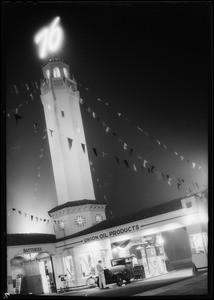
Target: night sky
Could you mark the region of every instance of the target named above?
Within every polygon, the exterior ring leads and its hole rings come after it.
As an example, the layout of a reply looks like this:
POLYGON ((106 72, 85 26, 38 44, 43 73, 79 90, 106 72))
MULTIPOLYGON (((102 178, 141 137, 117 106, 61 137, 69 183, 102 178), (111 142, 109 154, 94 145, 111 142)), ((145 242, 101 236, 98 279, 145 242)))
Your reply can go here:
MULTIPOLYGON (((192 192, 200 192, 208 182, 208 159, 209 105, 211 98, 211 7, 209 2, 174 2, 102 3, 71 3, 3 4, 3 35, 6 95, 6 112, 11 114, 6 120, 6 157, 7 209, 13 208, 42 218, 49 217, 46 212, 57 205, 57 198, 49 150, 48 141, 41 139, 44 135, 45 122, 39 89, 34 92, 32 102, 25 87, 25 83, 40 81, 43 61, 39 59, 33 38, 38 30, 47 25, 58 15, 61 19, 60 23, 65 35, 64 45, 57 56, 70 65, 70 69, 76 79, 81 96, 85 102, 114 132, 140 155, 158 170, 177 178, 199 183, 202 188, 190 187, 192 192), (18 114, 22 117, 16 126, 13 110, 26 101, 29 102, 18 109, 18 114), (38 165, 41 168, 38 189, 34 196, 35 181, 37 181, 38 165), (118 112, 135 123, 131 124, 115 114, 118 112), (163 144, 176 151, 177 155, 163 148, 163 144), (13 85, 18 87, 18 95, 10 90, 13 85), (139 131, 137 126, 145 130, 153 139, 139 131), (40 148, 44 148, 43 157, 39 160, 40 148), (34 121, 38 124, 36 134, 33 125, 34 121), (202 168, 193 168, 192 161, 202 168), (153 138, 157 139, 161 144, 155 143, 153 138), (185 157, 184 161, 180 160, 180 155, 185 157)), ((187 195, 187 186, 183 185, 180 192, 174 182, 169 186, 167 181, 139 168, 137 172, 123 164, 123 159, 138 166, 141 162, 126 151, 112 134, 106 134, 102 124, 94 120, 90 114, 81 106, 89 155, 96 172, 92 172, 95 191, 97 200, 103 201, 105 195, 115 218, 158 204, 187 195), (114 156, 120 158, 120 165, 115 161, 114 156), (93 148, 97 149, 98 157, 94 155, 93 148), (102 151, 110 154, 102 158, 102 151), (96 179, 101 183, 102 190, 96 179)), ((8 230, 14 233, 16 229, 9 226, 8 230)))

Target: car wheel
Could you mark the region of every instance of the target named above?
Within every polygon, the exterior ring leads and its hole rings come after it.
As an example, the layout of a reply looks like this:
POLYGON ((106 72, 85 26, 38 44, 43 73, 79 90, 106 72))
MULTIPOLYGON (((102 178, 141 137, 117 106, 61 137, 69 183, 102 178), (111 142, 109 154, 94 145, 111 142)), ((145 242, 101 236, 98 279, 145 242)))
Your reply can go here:
POLYGON ((196 264, 193 264, 193 268, 192 271, 193 269, 193 274, 196 274, 198 270, 197 269, 195 265, 196 264))
POLYGON ((96 282, 96 281, 94 277, 89 277, 86 282, 86 284, 90 287, 91 287, 95 286, 96 282))
POLYGON ((118 286, 122 286, 123 282, 123 277, 121 275, 117 275, 116 279, 116 283, 118 286))

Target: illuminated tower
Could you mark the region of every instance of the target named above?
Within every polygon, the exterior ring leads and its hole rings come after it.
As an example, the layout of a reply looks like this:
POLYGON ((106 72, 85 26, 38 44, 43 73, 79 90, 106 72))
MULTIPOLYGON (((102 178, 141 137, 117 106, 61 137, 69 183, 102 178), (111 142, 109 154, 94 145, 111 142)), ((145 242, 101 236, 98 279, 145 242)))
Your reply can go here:
POLYGON ((41 99, 44 109, 49 144, 57 194, 58 202, 59 205, 72 201, 87 199, 88 200, 95 200, 95 196, 90 168, 86 143, 79 102, 79 94, 75 80, 70 77, 69 66, 59 59, 54 58, 49 60, 42 68, 44 80, 41 86, 41 99))

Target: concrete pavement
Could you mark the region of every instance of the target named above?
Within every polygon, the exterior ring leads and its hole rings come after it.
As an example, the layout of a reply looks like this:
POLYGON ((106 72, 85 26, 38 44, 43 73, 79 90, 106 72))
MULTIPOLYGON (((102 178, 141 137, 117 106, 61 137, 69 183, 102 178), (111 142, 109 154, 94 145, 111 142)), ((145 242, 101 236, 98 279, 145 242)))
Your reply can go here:
POLYGON ((198 275, 191 278, 187 279, 171 284, 155 289, 137 294, 132 296, 155 296, 153 295, 160 296, 171 295, 175 296, 182 295, 198 295, 203 296, 207 295, 208 297, 208 282, 207 273, 203 273, 198 275))

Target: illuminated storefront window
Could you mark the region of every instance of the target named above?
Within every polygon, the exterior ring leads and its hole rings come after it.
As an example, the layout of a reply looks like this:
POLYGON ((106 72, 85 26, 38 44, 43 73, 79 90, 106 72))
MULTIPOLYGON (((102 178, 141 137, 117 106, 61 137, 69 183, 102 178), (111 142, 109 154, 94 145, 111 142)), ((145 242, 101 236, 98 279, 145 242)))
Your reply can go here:
POLYGON ((72 256, 65 256, 67 257, 63 257, 64 269, 67 276, 67 280, 73 280, 75 279, 75 275, 73 261, 72 256))
POLYGON ((190 241, 192 253, 193 255, 196 254, 202 253, 206 250, 204 248, 203 237, 201 233, 196 234, 190 235, 190 241))
POLYGON ((84 277, 90 276, 88 275, 92 274, 90 273, 95 274, 95 269, 93 257, 91 252, 87 253, 84 253, 79 255, 81 269, 82 275, 84 277))

